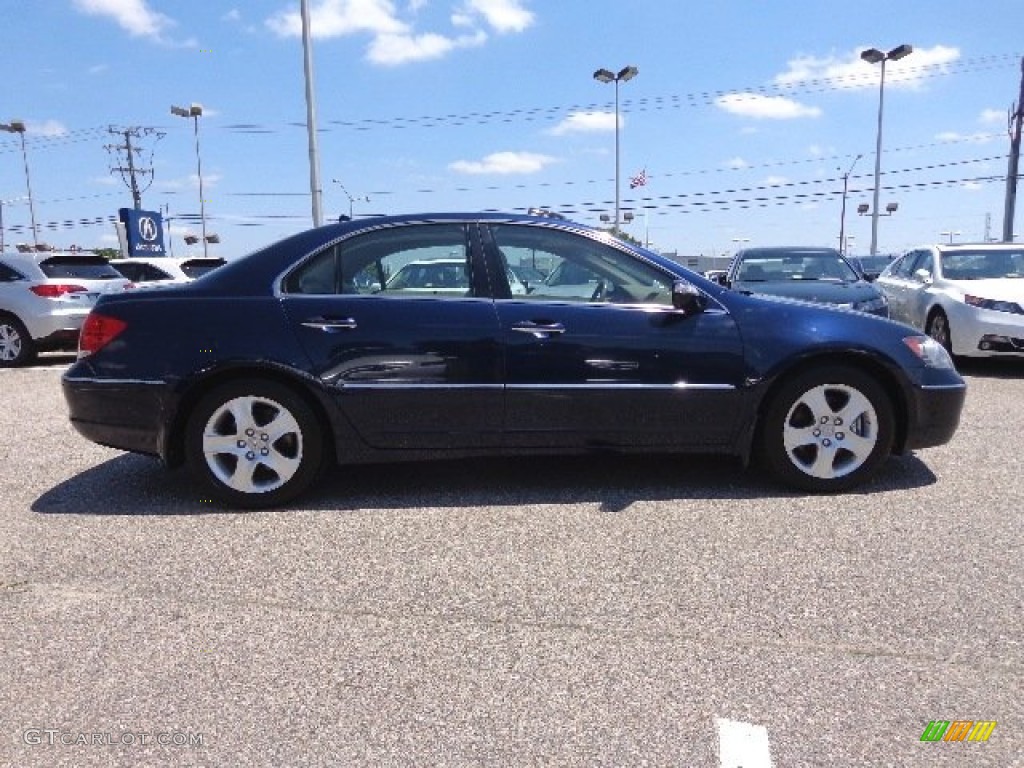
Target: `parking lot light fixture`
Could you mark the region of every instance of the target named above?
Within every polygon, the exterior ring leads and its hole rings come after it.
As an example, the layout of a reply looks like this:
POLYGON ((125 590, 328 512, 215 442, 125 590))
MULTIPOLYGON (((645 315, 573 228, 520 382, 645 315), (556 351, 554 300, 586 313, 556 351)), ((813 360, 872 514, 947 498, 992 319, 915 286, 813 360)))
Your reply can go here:
POLYGON ((0 130, 11 133, 18 133, 20 138, 26 184, 34 246, 38 247, 38 231, 34 208, 25 140, 26 125, 24 121, 20 120, 13 120, 9 123, 5 124, 0 124, 0 130))
POLYGON ((197 162, 197 170, 199 190, 201 225, 204 258, 208 255, 207 248, 208 240, 206 230, 205 203, 203 189, 203 184, 198 127, 198 119, 203 113, 203 107, 199 104, 193 103, 188 107, 170 106, 171 114, 180 117, 193 119, 194 125, 195 146, 197 162))
POLYGON ((880 186, 880 165, 882 146, 882 132, 885 76, 886 62, 899 60, 909 55, 914 50, 910 44, 902 44, 885 53, 875 48, 867 49, 860 54, 861 59, 868 63, 881 65, 879 92, 879 101, 877 123, 873 202, 872 217, 872 234, 870 252, 872 256, 877 255, 877 242, 880 186))
POLYGON ((625 66, 617 74, 605 69, 598 69, 593 74, 594 79, 605 84, 614 82, 615 90, 615 199, 614 232, 617 233, 620 225, 620 123, 619 96, 619 83, 629 81, 637 75, 639 70, 634 66, 625 66))

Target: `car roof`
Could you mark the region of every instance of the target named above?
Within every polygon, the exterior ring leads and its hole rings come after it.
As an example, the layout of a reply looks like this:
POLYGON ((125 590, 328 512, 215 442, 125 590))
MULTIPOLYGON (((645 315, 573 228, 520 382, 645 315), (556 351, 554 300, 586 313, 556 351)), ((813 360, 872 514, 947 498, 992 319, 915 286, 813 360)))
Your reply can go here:
POLYGON ((964 243, 958 242, 953 244, 945 243, 937 243, 929 244, 908 249, 909 250, 917 250, 921 248, 933 248, 943 251, 969 250, 973 251, 980 250, 990 250, 994 251, 1007 250, 1019 251, 1024 250, 1024 243, 992 242, 964 243))
POLYGON ((756 246, 743 249, 736 254, 739 255, 763 255, 767 256, 776 255, 787 255, 810 254, 826 253, 830 255, 839 253, 837 249, 826 246, 756 246))

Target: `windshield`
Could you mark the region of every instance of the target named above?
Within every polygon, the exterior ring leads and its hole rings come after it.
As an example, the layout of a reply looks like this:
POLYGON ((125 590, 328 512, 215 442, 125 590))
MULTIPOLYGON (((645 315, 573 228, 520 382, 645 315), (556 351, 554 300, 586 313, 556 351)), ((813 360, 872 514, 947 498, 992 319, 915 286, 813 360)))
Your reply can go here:
POLYGON ((1024 250, 986 250, 945 252, 941 254, 942 273, 947 280, 967 280, 1013 278, 1024 278, 1024 250))
POLYGON ((758 251, 745 254, 737 268, 735 280, 742 282, 813 281, 852 282, 859 280, 858 274, 837 252, 825 250, 784 252, 758 251))

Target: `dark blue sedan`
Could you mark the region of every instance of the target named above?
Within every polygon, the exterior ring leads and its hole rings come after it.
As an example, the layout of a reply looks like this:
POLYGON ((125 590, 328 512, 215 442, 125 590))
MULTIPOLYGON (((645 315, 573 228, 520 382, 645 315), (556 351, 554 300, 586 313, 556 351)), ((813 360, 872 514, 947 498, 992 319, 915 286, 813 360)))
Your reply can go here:
POLYGON ((872 315, 730 291, 664 258, 588 227, 557 219, 495 214, 433 214, 348 221, 303 232, 235 261, 187 285, 102 298, 84 323, 79 361, 64 374, 63 385, 73 427, 96 443, 160 457, 170 467, 186 462, 217 499, 242 507, 277 506, 307 489, 323 469, 341 463, 483 455, 625 451, 726 453, 760 461, 784 484, 816 492, 841 491, 867 479, 890 454, 946 443, 957 427, 966 388, 942 347, 917 331, 872 315), (410 263, 464 263, 465 283, 404 289, 392 278, 410 263), (550 289, 543 284, 516 294, 510 284, 510 268, 520 265, 586 276, 550 289))
POLYGON ((838 306, 885 317, 889 316, 888 301, 880 289, 833 248, 794 246, 773 246, 744 249, 736 254, 722 283, 740 291, 786 297, 838 306))

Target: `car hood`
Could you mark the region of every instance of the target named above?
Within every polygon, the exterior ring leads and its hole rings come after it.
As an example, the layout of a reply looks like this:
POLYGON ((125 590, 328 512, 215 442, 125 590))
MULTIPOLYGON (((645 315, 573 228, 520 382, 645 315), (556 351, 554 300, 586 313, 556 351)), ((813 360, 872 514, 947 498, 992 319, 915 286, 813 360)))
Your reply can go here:
POLYGON ((944 281, 965 294, 1001 301, 1014 301, 1024 306, 1024 278, 997 278, 995 279, 967 280, 944 281))
POLYGON ((828 304, 847 305, 874 299, 881 295, 878 289, 866 281, 848 282, 844 283, 825 281, 794 281, 769 281, 733 282, 732 289, 738 290, 828 304))

